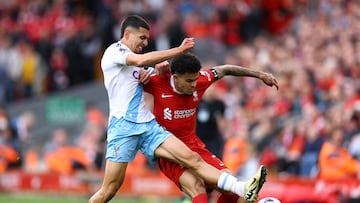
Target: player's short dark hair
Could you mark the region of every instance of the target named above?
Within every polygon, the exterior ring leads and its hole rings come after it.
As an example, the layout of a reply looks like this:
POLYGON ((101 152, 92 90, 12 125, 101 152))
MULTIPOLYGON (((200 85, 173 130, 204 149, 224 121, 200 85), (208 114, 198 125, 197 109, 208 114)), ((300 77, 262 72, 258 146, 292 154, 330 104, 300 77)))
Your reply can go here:
POLYGON ((150 26, 146 21, 146 20, 141 17, 137 15, 129 15, 122 21, 121 26, 121 33, 120 37, 121 39, 124 35, 124 32, 127 27, 132 27, 136 29, 143 28, 150 30, 150 26))
POLYGON ((201 64, 198 58, 194 55, 190 53, 187 53, 176 57, 172 59, 170 65, 171 73, 174 74, 196 73, 201 69, 201 64))

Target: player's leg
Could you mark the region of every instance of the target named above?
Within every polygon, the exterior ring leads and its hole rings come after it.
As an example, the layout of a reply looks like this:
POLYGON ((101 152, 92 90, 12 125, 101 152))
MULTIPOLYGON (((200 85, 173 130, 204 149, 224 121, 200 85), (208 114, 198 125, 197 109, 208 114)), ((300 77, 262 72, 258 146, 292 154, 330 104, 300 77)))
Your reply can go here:
POLYGON ((214 167, 208 164, 196 153, 192 151, 182 142, 174 136, 169 136, 155 151, 155 155, 159 157, 165 158, 169 160, 180 164, 187 168, 197 176, 203 179, 207 183, 212 185, 216 185, 220 188, 226 191, 230 191, 240 195, 241 196, 245 196, 245 183, 239 181, 232 175, 227 173, 223 173, 214 167))
MULTIPOLYGON (((251 191, 255 187, 258 192, 265 180, 266 172, 264 167, 260 167, 254 177, 245 182, 245 197, 243 198, 246 198, 252 201, 256 199, 257 199, 257 191, 255 195, 255 193, 251 191), (260 181, 257 181, 253 182, 254 178, 260 181), (253 194, 251 195, 248 194, 253 194)), ((231 172, 223 162, 209 151, 209 150, 201 145, 193 145, 191 148, 192 151, 196 152, 201 156, 204 161, 218 169, 222 171, 230 174, 231 172)), ((220 192, 220 196, 219 194, 217 198, 217 203, 227 203, 240 202, 241 200, 237 194, 221 190, 221 189, 217 188, 217 191, 214 191, 214 193, 220 192)), ((206 185, 207 192, 209 189, 213 189, 213 187, 209 188, 208 189, 208 185, 206 185)))
POLYGON ((221 189, 235 193, 251 201, 255 201, 257 197, 257 193, 261 188, 263 181, 265 181, 265 174, 262 173, 261 176, 257 176, 250 180, 253 187, 245 187, 246 182, 238 181, 235 177, 228 173, 223 172, 205 162, 200 156, 200 155, 190 150, 183 142, 161 127, 155 122, 149 122, 147 127, 148 131, 142 135, 142 142, 141 150, 146 156, 150 158, 155 155, 157 157, 164 158, 177 163, 188 169, 209 184, 216 185, 221 189), (249 190, 245 188, 252 188, 249 190))
POLYGON ((237 178, 226 172, 221 172, 221 171, 205 162, 198 154, 192 151, 182 142, 174 136, 169 136, 155 151, 155 156, 162 157, 180 164, 187 168, 195 174, 200 177, 206 182, 212 185, 217 185, 220 189, 231 192, 235 193, 243 198, 248 201, 255 201, 262 186, 265 181, 266 173, 265 167, 261 166, 255 176, 246 182, 242 181, 238 181, 237 178))
POLYGON ((192 203, 208 203, 208 197, 206 191, 204 182, 200 178, 195 176, 195 175, 185 168, 181 166, 177 163, 169 161, 166 159, 160 158, 157 163, 160 171, 173 182, 177 185, 178 188, 186 194, 192 199, 192 203))
POLYGON ((103 183, 100 189, 90 198, 89 203, 105 203, 111 200, 123 183, 128 162, 130 162, 135 159, 136 154, 139 149, 140 135, 144 133, 146 127, 138 124, 127 121, 121 118, 119 119, 113 117, 110 122, 107 134, 107 142, 106 161, 104 178, 103 183))
POLYGON ((207 196, 205 185, 203 181, 198 177, 197 177, 192 173, 188 170, 185 170, 179 179, 179 183, 182 191, 191 197, 192 201, 192 203, 208 203, 208 194, 207 196))
POLYGON ((109 161, 111 160, 106 160, 105 172, 103 182, 101 188, 90 198, 89 203, 105 203, 112 199, 121 186, 124 180, 126 170, 127 166, 127 162, 120 162, 120 163, 109 161))
MULTIPOLYGON (((192 171, 203 179, 210 184, 216 185, 221 175, 221 172, 212 166, 208 164, 196 153, 192 151, 181 141, 163 128, 154 120, 147 123, 147 127, 148 131, 141 136, 141 150, 148 158, 148 160, 154 159, 154 155, 159 158, 163 158, 177 163, 192 171)), ((238 180, 232 176, 232 178, 226 179, 229 183, 234 184, 238 180)))
POLYGON ((221 174, 221 172, 212 166, 208 164, 196 153, 192 151, 182 142, 174 136, 169 136, 155 151, 155 156, 164 158, 169 160, 180 164, 192 171, 198 175, 210 184, 216 185, 219 178, 221 174))
MULTIPOLYGON (((231 173, 229 169, 227 167, 220 159, 210 152, 207 148, 201 147, 193 147, 192 150, 200 154, 201 157, 208 163, 218 169, 222 171, 230 174, 231 173)), ((234 203, 238 201, 239 197, 237 194, 221 190, 219 188, 215 188, 214 192, 220 192, 220 194, 218 197, 216 202, 219 203, 234 203)))

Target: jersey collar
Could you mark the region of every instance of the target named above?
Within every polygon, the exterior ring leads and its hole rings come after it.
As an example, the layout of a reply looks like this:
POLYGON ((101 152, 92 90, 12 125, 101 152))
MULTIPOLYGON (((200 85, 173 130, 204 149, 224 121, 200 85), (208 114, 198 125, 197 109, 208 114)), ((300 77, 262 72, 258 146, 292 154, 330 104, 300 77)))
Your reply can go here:
POLYGON ((184 94, 176 90, 174 83, 174 79, 173 75, 171 75, 170 80, 170 86, 172 87, 173 91, 179 94, 184 94))

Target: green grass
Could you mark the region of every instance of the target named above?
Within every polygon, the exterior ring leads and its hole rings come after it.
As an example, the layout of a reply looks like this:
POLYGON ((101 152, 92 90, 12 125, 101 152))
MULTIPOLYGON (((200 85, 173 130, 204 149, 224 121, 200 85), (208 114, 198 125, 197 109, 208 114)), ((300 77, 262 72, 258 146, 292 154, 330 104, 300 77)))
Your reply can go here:
MULTIPOLYGON (((0 203, 87 203, 88 199, 88 197, 80 197, 64 195, 60 195, 26 194, 18 194, 20 193, 5 194, 1 193, 3 194, 0 194, 0 203)), ((115 197, 114 199, 109 202, 110 203, 179 203, 182 201, 178 200, 169 200, 171 199, 163 200, 158 197, 137 198, 121 197, 115 197)))

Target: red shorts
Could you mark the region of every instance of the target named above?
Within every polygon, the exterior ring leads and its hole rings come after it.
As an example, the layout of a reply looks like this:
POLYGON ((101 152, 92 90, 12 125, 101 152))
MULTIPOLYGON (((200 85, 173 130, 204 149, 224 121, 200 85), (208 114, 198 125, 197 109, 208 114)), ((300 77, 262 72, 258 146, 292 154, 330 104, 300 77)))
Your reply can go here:
MULTIPOLYGON (((179 165, 179 164, 166 160, 167 159, 160 158, 158 161, 158 165, 161 172, 165 175, 172 181, 181 189, 181 187, 179 181, 180 176, 182 175, 185 170, 188 170, 184 167, 179 165)), ((227 168, 221 160, 214 155, 207 149, 203 147, 197 146, 195 147, 190 147, 191 150, 198 153, 202 158, 204 161, 211 165, 220 170, 224 169, 228 169, 227 168)))

